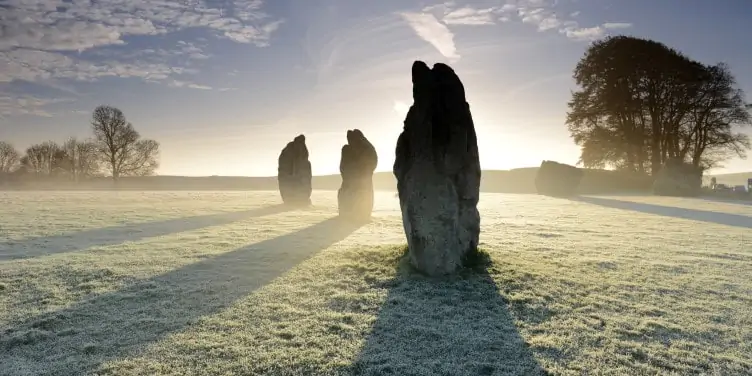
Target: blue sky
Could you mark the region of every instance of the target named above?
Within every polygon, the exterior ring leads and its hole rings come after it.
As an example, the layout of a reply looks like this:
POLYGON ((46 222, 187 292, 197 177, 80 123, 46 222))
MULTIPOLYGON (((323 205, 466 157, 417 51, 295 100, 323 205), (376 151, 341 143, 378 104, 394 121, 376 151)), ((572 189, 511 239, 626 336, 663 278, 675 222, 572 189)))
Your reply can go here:
MULTIPOLYGON (((314 174, 337 173, 346 130, 359 127, 379 151, 379 171, 390 171, 394 158, 394 146, 411 99, 410 67, 413 60, 450 63, 464 82, 478 132, 482 168, 495 169, 535 166, 544 158, 575 164, 580 153, 569 137, 564 121, 572 84, 572 70, 591 40, 611 34, 627 34, 659 40, 703 62, 728 62, 743 90, 752 94, 752 49, 748 48, 752 27, 752 2, 745 0, 706 1, 702 0, 497 0, 436 2, 405 0, 157 0, 3 0, 0 4, 0 136, 22 150, 34 142, 89 136, 91 111, 100 103, 119 107, 142 135, 161 142, 161 174, 200 175, 275 175, 279 150, 297 134, 306 133, 314 174)), ((721 172, 752 171, 752 160, 733 160, 721 172)))

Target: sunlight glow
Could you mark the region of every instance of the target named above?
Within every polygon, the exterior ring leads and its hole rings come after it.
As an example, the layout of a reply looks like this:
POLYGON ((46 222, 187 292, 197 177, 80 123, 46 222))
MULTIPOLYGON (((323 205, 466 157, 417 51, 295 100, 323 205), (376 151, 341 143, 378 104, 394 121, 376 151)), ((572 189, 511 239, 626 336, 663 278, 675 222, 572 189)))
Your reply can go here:
POLYGON ((410 106, 406 103, 402 101, 394 101, 393 110, 399 115, 403 117, 405 117, 408 111, 410 106))

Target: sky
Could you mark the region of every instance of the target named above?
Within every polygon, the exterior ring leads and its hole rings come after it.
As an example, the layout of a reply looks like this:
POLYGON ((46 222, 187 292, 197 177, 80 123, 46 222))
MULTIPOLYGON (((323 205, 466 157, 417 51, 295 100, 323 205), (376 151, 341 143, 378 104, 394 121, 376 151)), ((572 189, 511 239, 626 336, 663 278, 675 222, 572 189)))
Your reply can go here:
MULTIPOLYGON (((704 63, 728 62, 741 88, 752 98, 752 49, 748 48, 752 27, 752 2, 747 0, 491 0, 442 2, 399 0, 0 0, 0 140, 9 141, 20 151, 37 142, 91 136, 91 112, 102 103, 120 108, 143 137, 158 140, 161 149, 159 175, 198 175, 274 176, 280 150, 297 135, 305 133, 314 175, 338 173, 340 153, 348 129, 360 128, 379 153, 378 171, 390 171, 394 160, 394 148, 412 99, 410 70, 413 60, 451 64, 464 83, 478 137, 483 170, 538 166, 543 159, 575 164, 580 150, 571 140, 565 124, 567 103, 575 86, 571 73, 591 41, 609 35, 626 34, 660 41, 704 63)), ((752 171, 752 159, 730 161, 714 173, 752 171)))

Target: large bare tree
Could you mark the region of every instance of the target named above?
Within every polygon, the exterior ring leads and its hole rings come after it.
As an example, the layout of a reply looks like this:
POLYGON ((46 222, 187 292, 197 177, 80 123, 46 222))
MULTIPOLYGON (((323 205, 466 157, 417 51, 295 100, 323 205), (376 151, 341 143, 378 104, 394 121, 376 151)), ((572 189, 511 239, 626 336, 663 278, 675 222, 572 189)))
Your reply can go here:
POLYGON ((9 173, 13 171, 18 165, 21 159, 21 155, 19 151, 11 144, 7 142, 0 141, 0 174, 5 173, 9 173))
POLYGON ((97 150, 116 183, 121 176, 141 176, 153 174, 158 166, 159 144, 156 140, 141 139, 140 135, 128 121, 122 111, 114 107, 101 105, 94 110, 92 117, 92 124, 97 150))

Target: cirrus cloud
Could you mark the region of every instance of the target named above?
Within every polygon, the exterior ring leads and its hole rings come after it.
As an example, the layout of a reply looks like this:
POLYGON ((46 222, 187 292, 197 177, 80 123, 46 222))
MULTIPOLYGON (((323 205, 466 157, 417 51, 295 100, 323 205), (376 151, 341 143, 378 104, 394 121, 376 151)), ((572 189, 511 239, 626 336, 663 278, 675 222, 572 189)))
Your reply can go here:
POLYGON ((45 117, 52 117, 54 114, 44 108, 45 106, 62 103, 68 103, 76 101, 72 98, 42 98, 35 96, 23 94, 19 95, 0 94, 0 119, 12 116, 23 115, 31 115, 45 117))
POLYGON ((59 0, 6 0, 3 5, 3 11, 0 15, 0 22, 3 26, 0 35, 0 52, 15 48, 27 48, 51 51, 80 51, 100 46, 126 43, 123 37, 173 32, 188 28, 205 28, 215 35, 241 43, 250 43, 260 46, 267 45, 271 35, 281 25, 281 20, 273 19, 262 10, 263 4, 262 0, 237 0, 229 2, 227 7, 214 7, 203 1, 135 0, 75 0, 71 2, 59 0))
MULTIPOLYGON (((172 87, 207 90, 212 87, 190 81, 185 76, 198 73, 194 62, 208 59, 212 56, 196 43, 181 41, 174 47, 160 48, 123 49, 133 37, 147 38, 145 44, 152 38, 189 29, 201 29, 215 38, 261 47, 268 46, 272 35, 284 21, 266 14, 263 0, 232 0, 219 3, 201 0, 4 0, 0 6, 0 51, 0 85, 16 81, 26 81, 44 85, 58 85, 62 82, 74 83, 78 81, 92 82, 104 77, 138 78, 149 82, 162 83, 172 87)), ((4 113, 44 114, 40 108, 48 102, 27 100, 11 101, 4 100, 4 113), (16 111, 7 110, 10 105, 18 106, 16 111)))
POLYGON ((509 0, 505 5, 501 7, 502 18, 509 19, 515 16, 524 23, 536 26, 538 31, 542 32, 551 30, 555 30, 564 35, 568 38, 577 41, 588 41, 600 38, 606 35, 608 30, 630 28, 633 24, 624 22, 616 23, 604 23, 600 25, 588 26, 582 26, 579 22, 573 19, 580 15, 580 11, 569 12, 569 17, 559 15, 555 10, 557 4, 557 0, 509 0))
POLYGON ((516 19, 525 24, 534 25, 539 32, 556 31, 572 40, 579 41, 586 41, 596 39, 604 36, 608 30, 630 28, 631 24, 626 22, 612 23, 584 27, 572 18, 579 16, 579 11, 570 12, 568 17, 562 17, 555 12, 557 0, 507 0, 507 3, 483 7, 468 5, 458 5, 454 0, 424 7, 421 11, 399 13, 418 36, 433 46, 443 55, 452 61, 460 58, 454 40, 454 34, 451 27, 466 26, 479 26, 494 25, 500 22, 507 22, 516 19))
POLYGON ((401 13, 402 16, 414 30, 418 36, 435 47, 441 54, 451 60, 459 59, 460 57, 457 53, 454 41, 454 36, 447 26, 440 22, 434 15, 426 13, 401 13))

